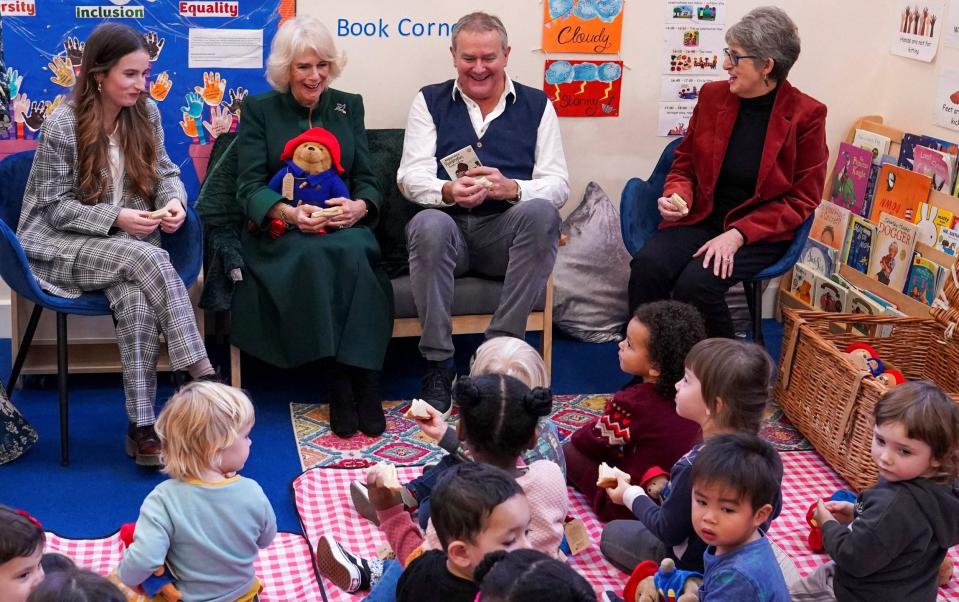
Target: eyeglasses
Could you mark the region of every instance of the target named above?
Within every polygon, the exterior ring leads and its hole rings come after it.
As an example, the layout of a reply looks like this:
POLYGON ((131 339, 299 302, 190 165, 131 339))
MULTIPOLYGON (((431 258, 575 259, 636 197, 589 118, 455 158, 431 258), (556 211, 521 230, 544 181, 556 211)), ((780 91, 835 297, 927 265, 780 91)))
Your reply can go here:
POLYGON ((737 66, 742 59, 760 59, 763 58, 755 55, 739 55, 732 51, 728 48, 724 48, 723 51, 725 55, 731 62, 734 67, 737 66))

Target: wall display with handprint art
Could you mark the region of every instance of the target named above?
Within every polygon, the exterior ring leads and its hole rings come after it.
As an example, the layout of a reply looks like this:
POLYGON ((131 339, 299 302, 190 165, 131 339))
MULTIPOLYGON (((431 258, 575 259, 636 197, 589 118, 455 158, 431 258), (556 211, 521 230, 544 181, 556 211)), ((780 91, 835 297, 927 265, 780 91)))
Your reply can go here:
MULTIPOLYGON (((278 6, 289 1, 240 4, 236 2, 201 2, 210 5, 210 11, 181 12, 181 3, 176 0, 156 0, 144 4, 142 17, 119 20, 142 32, 151 63, 151 72, 145 92, 159 106, 165 132, 165 146, 172 159, 180 165, 182 178, 192 201, 198 191, 212 143, 219 136, 237 129, 242 100, 249 92, 260 93, 269 89, 264 77, 264 65, 249 69, 227 68, 190 69, 188 65, 189 35, 192 28, 226 28, 263 29, 263 46, 269 46, 280 22, 278 6)), ((81 17, 82 12, 102 4, 96 0, 77 0, 73 2, 48 2, 32 16, 3 16, 0 58, 6 59, 0 75, 0 157, 8 149, 19 149, 42 135, 42 124, 68 97, 76 83, 83 55, 84 41, 100 20, 81 17)))

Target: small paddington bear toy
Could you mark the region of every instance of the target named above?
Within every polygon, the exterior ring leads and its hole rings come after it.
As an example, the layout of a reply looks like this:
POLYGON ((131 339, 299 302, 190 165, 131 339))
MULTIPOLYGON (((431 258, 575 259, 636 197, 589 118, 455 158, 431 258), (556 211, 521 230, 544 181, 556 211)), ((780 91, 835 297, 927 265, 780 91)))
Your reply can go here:
POLYGON ((651 499, 659 503, 662 503, 662 495, 668 483, 669 473, 657 466, 653 466, 646 471, 641 478, 640 483, 647 494, 651 499))
POLYGON ((647 560, 639 563, 628 579, 623 592, 625 602, 695 602, 699 601, 698 590, 703 578, 702 574, 695 572, 676 569, 675 562, 670 558, 665 558, 660 564, 647 560))
MULTIPOLYGON (((339 175, 345 171, 340 162, 341 151, 340 146, 335 136, 325 128, 313 127, 286 143, 280 159, 286 163, 273 177, 268 184, 270 188, 282 194, 293 207, 303 203, 320 207, 326 207, 326 201, 332 198, 349 198, 349 191, 339 175)), ((273 220, 280 222, 278 232, 274 232, 274 223, 270 227, 270 235, 276 238, 286 230, 286 224, 279 220, 273 220)))

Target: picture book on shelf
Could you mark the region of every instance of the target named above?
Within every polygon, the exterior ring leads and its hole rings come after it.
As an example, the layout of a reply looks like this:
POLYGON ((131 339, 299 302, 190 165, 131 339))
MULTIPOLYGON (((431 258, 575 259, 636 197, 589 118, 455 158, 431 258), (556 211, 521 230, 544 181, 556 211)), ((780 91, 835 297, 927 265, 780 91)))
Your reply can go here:
POLYGON ((897 291, 902 291, 904 287, 914 249, 917 229, 916 225, 886 213, 880 215, 877 225, 876 237, 870 259, 867 275, 892 288, 897 291))
POLYGON ((927 305, 931 305, 938 291, 937 287, 938 277, 942 268, 936 263, 924 257, 918 252, 914 252, 912 262, 904 288, 903 293, 910 297, 927 305))
POLYGON ((870 211, 870 220, 878 224, 880 214, 885 213, 910 222, 914 221, 920 204, 927 201, 932 180, 927 176, 894 165, 886 164, 881 167, 870 211))
POLYGON ((847 295, 847 312, 852 313, 857 313, 882 315, 884 307, 863 291, 857 288, 851 288, 847 295))
POLYGON ((875 238, 876 226, 868 220, 859 216, 853 216, 850 221, 843 249, 842 262, 856 270, 862 273, 867 273, 873 241, 875 238))
POLYGON ((939 234, 935 246, 935 248, 949 255, 957 256, 957 245, 959 245, 959 230, 949 227, 944 227, 939 230, 939 234))
POLYGON ((876 182, 878 181, 879 173, 883 165, 888 164, 896 165, 897 162, 896 157, 886 154, 881 157, 880 163, 871 165, 868 178, 864 201, 864 212, 861 214, 865 217, 870 216, 873 201, 875 194, 876 182))
POLYGON ((821 275, 817 275, 815 280, 814 307, 821 309, 828 312, 844 312, 847 296, 847 289, 829 278, 821 275))
POLYGON ((942 151, 916 145, 914 149, 914 156, 913 171, 929 176, 931 180, 931 186, 932 190, 949 192, 955 176, 956 156, 942 151))
POLYGON ((827 276, 836 272, 838 268, 838 253, 836 249, 832 248, 817 240, 808 238, 800 256, 800 261, 820 273, 827 276))
POLYGON ((798 262, 793 268, 792 279, 789 290, 799 299, 810 306, 813 304, 813 296, 816 278, 816 272, 808 266, 798 262))
POLYGON ((917 243, 922 243, 930 246, 934 246, 938 238, 938 233, 941 228, 950 226, 953 221, 953 214, 951 211, 934 206, 927 203, 922 203, 915 221, 917 225, 917 243))
POLYGON ((842 248, 851 213, 840 205, 828 202, 822 202, 815 211, 815 216, 810 232, 810 237, 838 250, 842 248))
POLYGON ((864 215, 866 189, 872 164, 872 156, 870 152, 851 144, 841 143, 833 170, 830 186, 829 200, 839 206, 859 215, 864 215))
POLYGON ((861 129, 857 129, 854 136, 853 145, 869 152, 871 157, 871 162, 876 165, 880 164, 882 156, 888 153, 891 141, 889 137, 870 131, 861 129))

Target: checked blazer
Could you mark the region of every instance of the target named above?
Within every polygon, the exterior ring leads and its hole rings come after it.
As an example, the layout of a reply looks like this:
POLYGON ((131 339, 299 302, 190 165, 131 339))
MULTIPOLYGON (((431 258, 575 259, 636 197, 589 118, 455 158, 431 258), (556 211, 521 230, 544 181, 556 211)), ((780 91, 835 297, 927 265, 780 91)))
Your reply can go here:
MULTIPOLYGON (((79 199, 79 181, 77 160, 76 119, 72 106, 68 103, 63 105, 42 124, 40 140, 25 191, 18 229, 18 236, 36 277, 44 289, 58 296, 74 299, 82 294, 79 286, 66 286, 62 283, 72 281, 73 264, 80 249, 92 237, 131 237, 121 230, 111 231, 121 208, 150 211, 165 205, 174 198, 186 205, 186 192, 179 178, 179 169, 169 158, 164 147, 164 137, 158 108, 152 100, 147 100, 146 109, 153 124, 156 143, 158 182, 154 199, 146 199, 132 191, 127 175, 124 179, 123 207, 105 201, 94 205, 83 205, 79 199)), ((142 240, 157 246, 161 243, 158 229, 142 240)), ((107 173, 108 188, 102 198, 112 199, 114 183, 107 173)))

